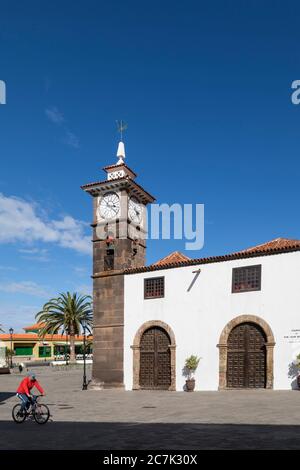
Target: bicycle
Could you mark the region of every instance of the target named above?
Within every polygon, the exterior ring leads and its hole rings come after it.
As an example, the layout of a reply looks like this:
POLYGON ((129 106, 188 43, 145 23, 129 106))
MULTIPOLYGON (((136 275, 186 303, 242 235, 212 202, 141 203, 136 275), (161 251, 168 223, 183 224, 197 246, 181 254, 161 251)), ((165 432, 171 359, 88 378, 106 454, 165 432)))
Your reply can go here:
POLYGON ((32 416, 37 424, 46 424, 50 417, 50 411, 47 405, 39 403, 38 398, 43 395, 32 396, 30 403, 29 408, 24 410, 21 414, 21 403, 14 406, 12 412, 12 416, 15 423, 20 424, 24 422, 28 417, 32 416))

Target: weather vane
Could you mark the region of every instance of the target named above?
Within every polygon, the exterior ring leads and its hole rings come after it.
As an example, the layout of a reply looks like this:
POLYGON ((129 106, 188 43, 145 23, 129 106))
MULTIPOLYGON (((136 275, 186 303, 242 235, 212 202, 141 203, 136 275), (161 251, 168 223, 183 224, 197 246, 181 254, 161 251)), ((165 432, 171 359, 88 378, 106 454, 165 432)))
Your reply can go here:
POLYGON ((120 134, 120 140, 123 141, 123 133, 127 128, 128 127, 126 123, 122 120, 118 120, 116 121, 117 125, 118 131, 120 134))

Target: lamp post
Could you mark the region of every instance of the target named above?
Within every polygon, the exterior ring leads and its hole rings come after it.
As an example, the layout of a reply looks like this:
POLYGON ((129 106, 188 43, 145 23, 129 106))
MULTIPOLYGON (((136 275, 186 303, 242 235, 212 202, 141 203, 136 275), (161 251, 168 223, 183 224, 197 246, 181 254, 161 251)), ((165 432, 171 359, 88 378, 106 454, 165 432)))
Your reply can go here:
POLYGON ((82 390, 87 390, 88 385, 86 377, 86 325, 84 321, 82 325, 83 327, 83 381, 82 390))
POLYGON ((68 364, 68 350, 67 352, 68 346, 68 334, 66 331, 66 337, 65 352, 65 360, 67 366, 68 364))
POLYGON ((10 354, 11 352, 10 357, 10 368, 14 367, 13 366, 13 360, 12 358, 13 354, 13 350, 12 346, 13 342, 13 337, 14 329, 12 328, 9 329, 10 337, 10 354))

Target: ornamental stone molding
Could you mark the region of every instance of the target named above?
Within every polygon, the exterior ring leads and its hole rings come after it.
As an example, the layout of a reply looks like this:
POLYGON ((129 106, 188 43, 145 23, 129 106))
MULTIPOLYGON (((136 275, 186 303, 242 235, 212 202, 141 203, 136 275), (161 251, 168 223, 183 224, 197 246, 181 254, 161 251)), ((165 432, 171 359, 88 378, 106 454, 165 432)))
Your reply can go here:
POLYGON ((144 323, 138 330, 134 338, 133 344, 131 347, 133 351, 133 390, 138 390, 141 388, 139 383, 140 369, 140 345, 141 339, 145 331, 150 328, 157 327, 162 328, 169 335, 170 341, 169 349, 170 349, 171 375, 171 384, 168 390, 172 391, 176 391, 176 347, 175 336, 173 331, 169 325, 161 321, 157 320, 153 320, 144 323))
POLYGON ((275 344, 275 341, 273 333, 270 327, 266 321, 259 317, 254 315, 241 315, 231 320, 223 329, 219 339, 219 343, 217 346, 219 349, 219 390, 227 389, 227 361, 228 339, 229 335, 233 328, 243 323, 249 322, 259 325, 264 332, 266 336, 266 389, 273 389, 273 352, 275 344))

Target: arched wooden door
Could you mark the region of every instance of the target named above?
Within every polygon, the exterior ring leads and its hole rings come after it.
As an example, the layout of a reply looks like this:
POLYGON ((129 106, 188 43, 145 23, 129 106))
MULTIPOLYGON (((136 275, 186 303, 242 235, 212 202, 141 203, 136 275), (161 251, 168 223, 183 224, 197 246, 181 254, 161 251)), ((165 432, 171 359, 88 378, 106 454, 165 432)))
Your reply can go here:
POLYGON ((248 322, 240 324, 233 328, 228 337, 227 364, 227 388, 265 388, 266 384, 266 337, 264 332, 257 324, 248 322))
POLYGON ((171 366, 170 349, 169 347, 171 342, 169 336, 164 329, 157 327, 153 327, 148 329, 143 333, 140 344, 140 387, 146 389, 168 389, 171 384, 171 366))

